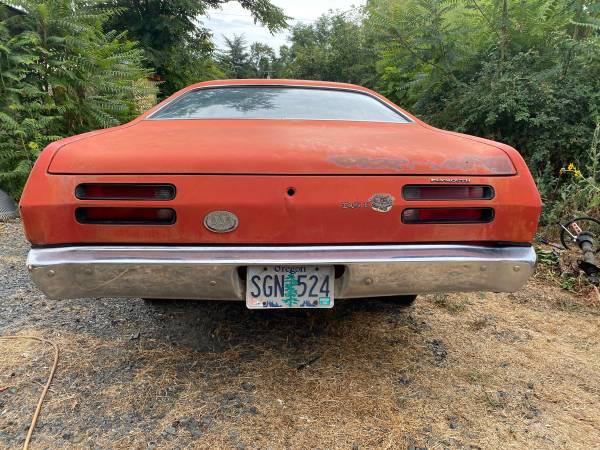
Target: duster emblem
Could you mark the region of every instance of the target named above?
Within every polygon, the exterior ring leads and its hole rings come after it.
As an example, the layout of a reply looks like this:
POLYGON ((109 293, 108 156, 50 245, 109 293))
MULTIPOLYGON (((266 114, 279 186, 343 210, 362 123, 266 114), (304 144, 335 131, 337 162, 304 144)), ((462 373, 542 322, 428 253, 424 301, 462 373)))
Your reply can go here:
POLYGON ((238 217, 231 212, 227 211, 212 211, 205 216, 204 221, 204 226, 210 231, 217 233, 224 233, 234 231, 238 227, 239 223, 238 217))
POLYGON ((372 209, 378 212, 389 212, 393 206, 394 198, 392 195, 385 193, 381 193, 377 194, 374 194, 368 201, 372 209))
POLYGON ((468 178, 432 178, 431 177, 430 182, 435 183, 469 183, 472 181, 468 178))

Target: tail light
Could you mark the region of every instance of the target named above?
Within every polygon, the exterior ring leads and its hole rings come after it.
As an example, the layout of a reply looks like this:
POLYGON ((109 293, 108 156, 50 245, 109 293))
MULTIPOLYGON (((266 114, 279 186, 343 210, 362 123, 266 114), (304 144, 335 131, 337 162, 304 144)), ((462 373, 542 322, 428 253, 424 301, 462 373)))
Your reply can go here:
POLYGON ((491 208, 413 208, 411 209, 405 209, 402 214, 402 222, 407 224, 436 223, 452 224, 453 223, 485 223, 493 221, 495 211, 491 208))
POLYGON ((446 185, 407 185, 403 187, 403 196, 405 200, 491 200, 494 196, 494 191, 491 186, 481 185, 464 186, 446 185))
POLYGON ((75 191, 76 198, 83 200, 171 200, 175 198, 175 186, 168 184, 149 184, 97 183, 93 184, 89 183, 78 185, 75 191))
POLYGON ((176 219, 176 214, 174 210, 170 208, 146 208, 124 207, 82 207, 76 209, 75 215, 78 222, 86 224, 128 225, 169 225, 175 223, 176 219))

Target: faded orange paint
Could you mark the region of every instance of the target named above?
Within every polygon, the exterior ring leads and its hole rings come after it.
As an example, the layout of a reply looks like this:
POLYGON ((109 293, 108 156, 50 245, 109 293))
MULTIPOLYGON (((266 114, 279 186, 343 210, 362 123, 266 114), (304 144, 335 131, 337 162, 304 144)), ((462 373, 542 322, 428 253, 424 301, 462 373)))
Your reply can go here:
MULTIPOLYGON (((540 197, 525 163, 517 151, 501 143, 433 128, 405 112, 415 123, 408 124, 330 121, 282 120, 145 120, 161 103, 129 124, 76 136, 52 143, 44 151, 35 165, 21 200, 22 217, 28 239, 35 244, 98 243, 195 244, 271 244, 481 242, 503 241, 525 243, 533 239, 540 212, 540 197), (177 213, 177 223, 169 226, 80 225, 74 218, 74 209, 83 205, 171 206, 177 213), (74 196, 76 185, 90 182, 116 182, 173 183, 177 189, 176 199, 165 202, 81 201, 74 196), (432 177, 467 176, 472 184, 490 184, 497 193, 493 200, 433 202, 402 200, 401 189, 406 184, 430 184, 432 177), (447 206, 492 206, 495 210, 494 222, 486 224, 407 225, 400 222, 403 207, 447 206), (230 210, 239 217, 240 225, 234 233, 214 234, 202 226, 203 217, 212 210, 230 210), (343 209, 342 202, 365 202, 376 193, 387 193, 396 198, 391 212, 381 213, 368 208, 343 209), (297 189, 294 197, 286 194, 289 187, 297 189)), ((371 91, 357 86, 335 83, 282 80, 219 80, 190 86, 165 101, 197 87, 225 84, 276 84, 339 87, 363 90, 392 105, 388 100, 371 91)))

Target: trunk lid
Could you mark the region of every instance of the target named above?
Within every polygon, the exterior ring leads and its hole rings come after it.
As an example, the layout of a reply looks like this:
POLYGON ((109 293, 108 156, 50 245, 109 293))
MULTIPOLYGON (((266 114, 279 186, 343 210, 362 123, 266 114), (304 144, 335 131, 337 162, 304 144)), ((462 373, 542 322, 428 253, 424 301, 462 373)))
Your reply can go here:
POLYGON ((57 151, 49 167, 49 173, 76 174, 194 174, 319 175, 463 175, 479 176, 516 174, 515 168, 506 153, 497 147, 475 139, 437 130, 417 123, 408 124, 364 122, 281 120, 140 120, 127 125, 107 130, 68 142, 57 151))

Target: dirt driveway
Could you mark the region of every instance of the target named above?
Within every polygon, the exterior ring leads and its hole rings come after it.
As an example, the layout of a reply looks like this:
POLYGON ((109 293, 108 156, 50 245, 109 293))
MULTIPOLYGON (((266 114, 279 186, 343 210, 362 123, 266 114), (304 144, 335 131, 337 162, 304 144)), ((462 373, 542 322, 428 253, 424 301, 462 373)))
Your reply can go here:
MULTIPOLYGON (((87 299, 63 301, 48 300, 30 284, 24 264, 28 248, 18 222, 0 224, 0 335, 33 335, 46 337, 60 346, 61 356, 58 370, 32 441, 32 448, 159 448, 254 449, 553 448, 600 448, 600 308, 535 280, 515 295, 503 294, 437 295, 420 298, 413 307, 403 309, 382 300, 339 301, 333 310, 300 312, 252 312, 235 302, 177 302, 149 305, 138 299, 87 299)), ((0 447, 13 448, 21 445, 51 360, 51 350, 36 341, 0 342, 0 447)))

